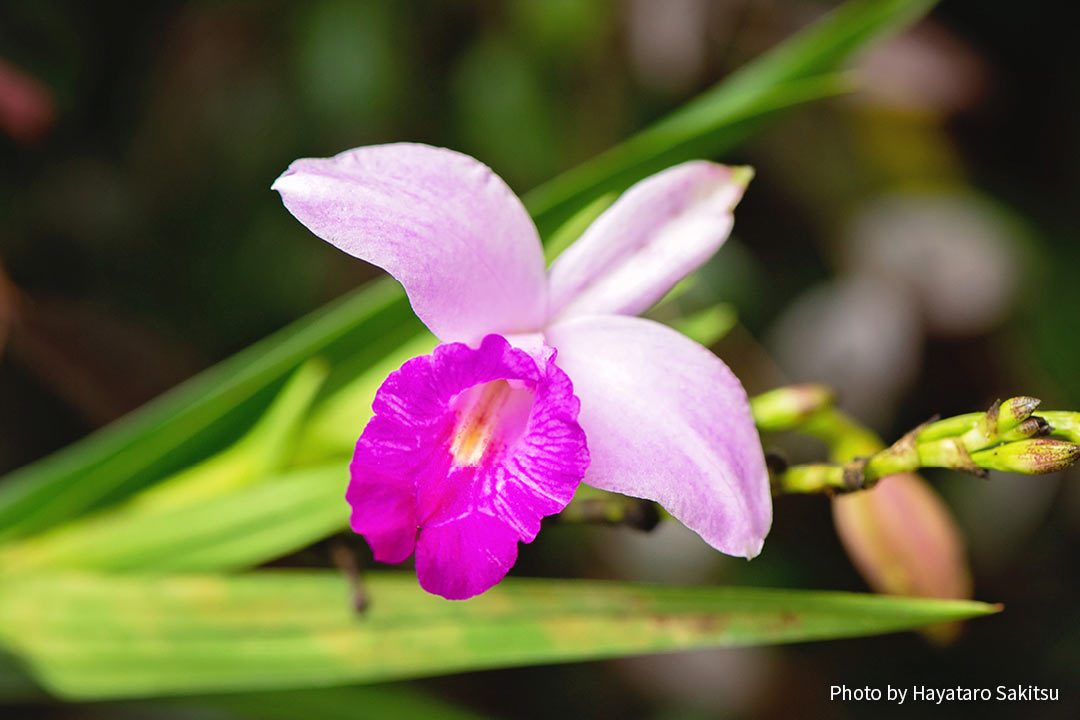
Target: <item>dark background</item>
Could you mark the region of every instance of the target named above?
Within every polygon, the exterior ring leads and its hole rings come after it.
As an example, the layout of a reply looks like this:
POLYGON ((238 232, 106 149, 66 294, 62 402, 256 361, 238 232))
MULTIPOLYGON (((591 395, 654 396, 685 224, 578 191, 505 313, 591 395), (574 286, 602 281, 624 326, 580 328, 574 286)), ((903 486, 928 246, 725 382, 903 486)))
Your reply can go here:
MULTIPOLYGON (((712 84, 831 5, 801 0, 421 2, 91 2, 0 2, 0 62, 33 84, 28 107, 0 126, 0 472, 18 467, 74 440, 374 275, 374 271, 315 239, 285 212, 269 185, 291 160, 378 142, 413 140, 448 146, 481 158, 521 192, 614 144, 712 84)), ((717 349, 753 392, 794 379, 835 384, 845 407, 891 439, 930 416, 982 409, 996 398, 1031 393, 1053 408, 1080 409, 1080 294, 1077 290, 1080 118, 1075 28, 1056 15, 1061 3, 945 2, 920 27, 861 60, 862 93, 791 112, 724 161, 753 164, 759 172, 738 212, 735 236, 705 272, 716 299, 735 303, 741 324, 717 349)), ((497 716, 788 717, 906 717, 914 708, 828 702, 828 686, 987 686, 1029 684, 1062 688, 1056 705, 979 704, 938 709, 945 716, 1076 717, 1079 713, 1080 478, 1075 471, 1060 476, 980 480, 943 473, 928 476, 948 499, 967 538, 978 599, 1006 603, 1006 613, 973 623, 953 646, 936 648, 915 634, 772 649, 708 653, 476 674, 415 684, 497 716)), ((523 552, 519 572, 865 590, 836 540, 826 503, 816 498, 781 499, 766 552, 752 565, 722 558, 674 528, 646 537, 605 529, 555 528, 523 552)))

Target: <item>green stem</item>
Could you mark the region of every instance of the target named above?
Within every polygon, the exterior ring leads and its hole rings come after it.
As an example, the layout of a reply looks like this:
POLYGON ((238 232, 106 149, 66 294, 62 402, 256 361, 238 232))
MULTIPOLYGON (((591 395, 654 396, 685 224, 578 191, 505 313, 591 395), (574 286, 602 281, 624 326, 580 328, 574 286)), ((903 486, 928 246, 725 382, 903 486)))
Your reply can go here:
POLYGON ((994 405, 986 412, 966 414, 927 424, 912 431, 887 448, 878 436, 832 405, 831 394, 819 386, 798 385, 771 391, 750 400, 756 423, 761 431, 795 431, 825 442, 831 462, 799 465, 777 470, 772 475, 774 493, 834 493, 868 489, 884 476, 931 467, 951 468, 984 477, 989 469, 1039 475, 1060 470, 1080 460, 1080 413, 1051 411, 1033 415, 1040 401, 1022 395, 994 405))
POLYGON ((1038 413, 1038 416, 1044 418, 1052 428, 1050 433, 1052 437, 1062 438, 1074 443, 1080 443, 1080 413, 1068 411, 1044 411, 1038 413))
POLYGON ((656 504, 646 500, 602 491, 582 484, 571 502, 555 517, 559 523, 580 524, 622 525, 645 531, 654 529, 662 518, 659 510, 656 504))

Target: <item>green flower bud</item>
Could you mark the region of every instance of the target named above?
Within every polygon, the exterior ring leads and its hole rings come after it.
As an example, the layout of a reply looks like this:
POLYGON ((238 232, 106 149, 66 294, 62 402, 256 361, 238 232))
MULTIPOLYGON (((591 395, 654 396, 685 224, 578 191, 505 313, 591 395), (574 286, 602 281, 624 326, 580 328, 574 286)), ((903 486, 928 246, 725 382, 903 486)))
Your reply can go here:
POLYGON ((1034 438, 1004 444, 994 448, 977 452, 972 455, 972 459, 978 466, 990 469, 1028 474, 1041 474, 1061 471, 1080 459, 1080 445, 1052 438, 1034 438))
POLYGON ((1004 433, 1014 428, 1029 418, 1038 407, 1041 401, 1037 398, 1026 396, 1018 396, 1005 401, 999 406, 997 414, 997 425, 996 430, 998 434, 1004 433))
POLYGON ((782 387, 751 398, 751 407, 756 424, 760 431, 774 432, 792 429, 816 412, 833 404, 834 397, 830 388, 819 384, 807 383, 782 387))
POLYGON ((1049 422, 1042 417, 1037 416, 1033 416, 1028 418, 1012 429, 1001 434, 1001 440, 1005 442, 1012 442, 1024 439, 1043 436, 1049 434, 1052 428, 1049 422))

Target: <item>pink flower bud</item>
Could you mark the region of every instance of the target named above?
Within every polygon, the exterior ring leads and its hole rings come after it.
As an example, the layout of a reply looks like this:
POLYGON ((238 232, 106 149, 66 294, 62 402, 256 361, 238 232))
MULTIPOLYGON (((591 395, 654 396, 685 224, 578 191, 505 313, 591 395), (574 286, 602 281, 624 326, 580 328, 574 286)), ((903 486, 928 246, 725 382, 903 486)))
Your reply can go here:
MULTIPOLYGON (((904 473, 883 478, 872 490, 834 497, 833 503, 834 522, 840 539, 853 563, 873 590, 886 594, 953 599, 969 599, 972 595, 972 581, 962 536, 949 510, 935 491, 919 475, 904 473)), ((927 634, 933 641, 949 642, 960 628, 956 624, 929 627, 927 634)))

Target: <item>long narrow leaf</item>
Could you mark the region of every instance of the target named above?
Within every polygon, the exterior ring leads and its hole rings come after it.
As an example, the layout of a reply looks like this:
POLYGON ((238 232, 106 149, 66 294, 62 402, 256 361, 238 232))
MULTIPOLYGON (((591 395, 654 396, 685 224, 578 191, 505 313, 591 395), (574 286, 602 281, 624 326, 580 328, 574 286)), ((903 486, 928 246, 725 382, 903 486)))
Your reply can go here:
POLYGON ((14 579, 0 587, 0 643, 27 663, 28 670, 47 689, 62 697, 91 699, 333 685, 425 676, 491 668, 562 662, 696 648, 745 646, 873 635, 988 614, 998 609, 982 603, 823 592, 715 587, 676 587, 576 581, 511 580, 468 602, 449 602, 422 592, 412 577, 382 573, 365 578, 372 605, 363 616, 351 609, 347 582, 335 572, 266 571, 238 577, 197 576, 158 578, 143 576, 47 575, 14 579))
POLYGON ((329 467, 306 469, 266 479, 258 484, 174 507, 119 512, 88 518, 0 548, 0 577, 45 569, 161 572, 178 571, 222 571, 249 568, 307 546, 347 527, 347 506, 343 500, 348 477, 344 461, 329 467))

